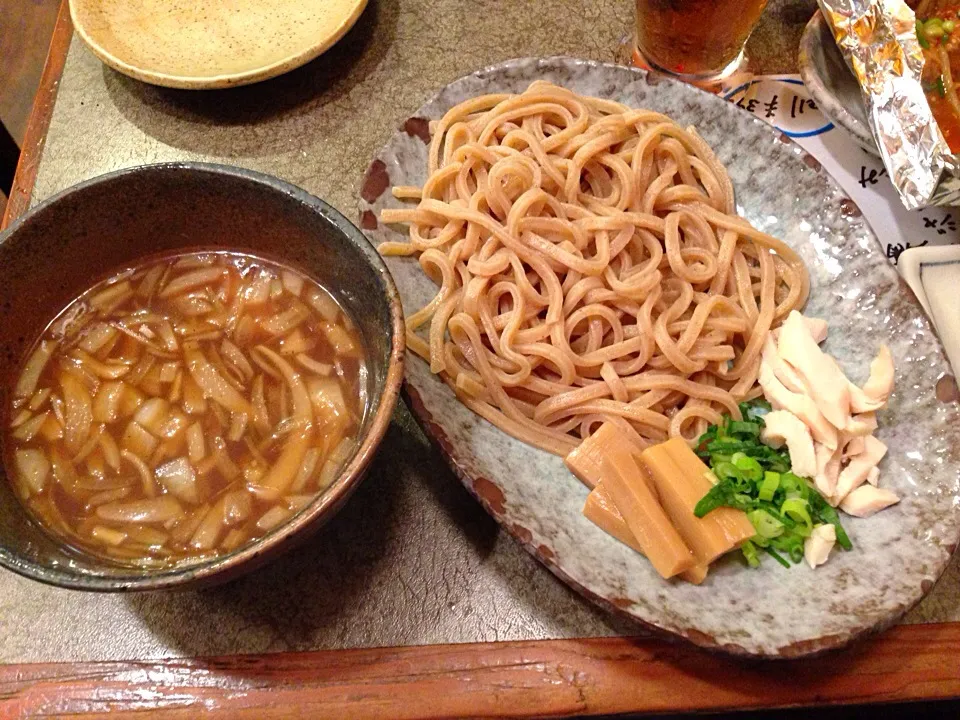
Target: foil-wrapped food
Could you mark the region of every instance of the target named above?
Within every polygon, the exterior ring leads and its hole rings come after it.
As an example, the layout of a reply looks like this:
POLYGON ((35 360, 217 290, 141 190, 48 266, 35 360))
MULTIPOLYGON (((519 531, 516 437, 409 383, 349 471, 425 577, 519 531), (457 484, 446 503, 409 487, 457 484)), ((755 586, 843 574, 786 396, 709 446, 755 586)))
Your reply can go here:
POLYGON ((817 0, 843 55, 862 89, 872 130, 887 170, 905 206, 910 210, 932 205, 960 205, 960 162, 955 154, 960 152, 960 0, 920 0, 913 10, 904 0, 817 0))

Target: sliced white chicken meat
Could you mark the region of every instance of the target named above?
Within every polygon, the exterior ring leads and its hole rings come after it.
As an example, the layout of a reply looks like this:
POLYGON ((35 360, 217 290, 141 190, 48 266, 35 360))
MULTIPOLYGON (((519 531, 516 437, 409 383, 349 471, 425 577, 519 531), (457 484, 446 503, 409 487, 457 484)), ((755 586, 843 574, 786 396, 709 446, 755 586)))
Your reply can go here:
POLYGON ((885 405, 886 400, 876 400, 872 399, 858 386, 851 382, 849 383, 850 401, 850 408, 853 413, 872 413, 881 408, 885 405))
POLYGON ((848 494, 840 504, 840 508, 846 513, 856 517, 866 518, 900 501, 899 497, 894 493, 886 489, 877 488, 868 483, 857 488, 848 494))
POLYGON ((865 449, 865 442, 863 436, 851 436, 845 443, 841 443, 843 448, 842 455, 842 460, 845 461, 855 456, 863 453, 865 449))
POLYGON ((762 361, 760 367, 758 381, 767 399, 776 410, 787 410, 796 416, 809 428, 814 440, 825 445, 831 449, 836 449, 838 444, 838 434, 836 428, 830 424, 818 408, 815 402, 806 394, 793 392, 786 387, 777 377, 772 367, 766 362, 762 361))
POLYGON ((804 321, 811 336, 818 345, 823 343, 826 339, 828 334, 828 323, 825 319, 803 316, 804 321))
POLYGON ((833 499, 841 503, 847 495, 860 486, 866 481, 871 469, 876 467, 887 451, 887 446, 873 436, 866 436, 864 440, 864 452, 852 458, 845 468, 840 473, 833 499))
POLYGON ((768 364, 779 381, 789 390, 795 393, 805 394, 806 391, 802 380, 795 370, 780 357, 772 332, 767 334, 762 350, 762 362, 768 364))
POLYGON ((871 364, 869 377, 862 389, 865 395, 872 400, 886 402, 894 387, 894 367, 892 354, 888 346, 882 344, 878 354, 871 364))
POLYGON ((796 475, 807 478, 814 477, 817 473, 817 463, 814 448, 814 443, 809 429, 797 416, 787 410, 776 410, 767 414, 764 418, 765 427, 761 435, 761 440, 772 447, 780 447, 785 443, 788 449, 791 461, 791 470, 796 475))
POLYGON ((876 467, 872 467, 867 476, 867 481, 871 486, 877 487, 878 485, 880 470, 876 467))
POLYGON ((824 444, 816 443, 815 452, 817 463, 817 472, 813 479, 817 489, 831 505, 836 505, 831 499, 835 492, 840 471, 841 459, 841 452, 840 448, 832 450, 824 444))
POLYGON ((780 356, 796 369, 810 395, 825 418, 836 428, 845 428, 850 416, 850 383, 833 358, 823 352, 815 341, 802 315, 796 311, 791 311, 783 325, 779 336, 778 349, 780 356))
MULTIPOLYGON (((828 322, 822 319, 803 316, 804 321, 807 325, 811 335, 818 344, 822 343, 826 340, 828 333, 828 322)), ((779 338, 780 329, 776 328, 770 332, 770 335, 776 342, 779 338)))
POLYGON ((894 383, 894 368, 892 354, 888 346, 882 345, 876 357, 871 363, 869 376, 862 388, 851 384, 851 407, 854 412, 872 412, 879 409, 885 405, 893 389, 894 383))
POLYGON ((805 539, 804 546, 804 558, 812 569, 825 563, 836 542, 836 530, 833 524, 822 524, 813 529, 810 536, 805 539))
POLYGON ((867 412, 853 415, 843 430, 843 432, 846 436, 853 437, 864 437, 872 434, 878 429, 878 423, 874 412, 867 412))

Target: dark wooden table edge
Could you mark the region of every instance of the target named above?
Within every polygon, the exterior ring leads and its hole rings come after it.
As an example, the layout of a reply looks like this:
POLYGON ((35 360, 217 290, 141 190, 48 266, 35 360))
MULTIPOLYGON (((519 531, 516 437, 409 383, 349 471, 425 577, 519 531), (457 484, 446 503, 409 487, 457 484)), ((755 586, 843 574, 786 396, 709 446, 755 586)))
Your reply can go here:
POLYGON ((60 81, 72 37, 72 27, 69 8, 69 0, 62 0, 55 24, 50 47, 26 128, 19 161, 0 228, 4 227, 28 210, 46 135, 50 122, 60 81))
MULTIPOLYGON (((93 717, 111 712, 151 711, 151 717, 188 718, 203 710, 225 717, 275 718, 289 716, 295 709, 316 716, 391 718, 529 717, 738 710, 952 699, 960 697, 960 668, 955 650, 960 644, 960 623, 897 626, 880 636, 817 659, 777 663, 737 660, 697 650, 690 645, 643 638, 593 638, 345 650, 144 661, 21 664, 0 665, 0 718, 44 715, 93 717)), ((49 52, 26 131, 21 157, 0 229, 27 212, 72 35, 68 0, 62 0, 49 52)))
POLYGON ((145 661, 33 664, 0 666, 0 717, 91 716, 150 709, 152 718, 187 718, 203 711, 231 718, 274 718, 294 713, 306 717, 430 718, 495 717, 525 718, 759 709, 928 700, 960 697, 960 670, 955 649, 960 643, 960 623, 900 626, 847 650, 814 659, 782 662, 746 661, 705 653, 689 645, 627 638, 605 638, 364 649, 145 661))

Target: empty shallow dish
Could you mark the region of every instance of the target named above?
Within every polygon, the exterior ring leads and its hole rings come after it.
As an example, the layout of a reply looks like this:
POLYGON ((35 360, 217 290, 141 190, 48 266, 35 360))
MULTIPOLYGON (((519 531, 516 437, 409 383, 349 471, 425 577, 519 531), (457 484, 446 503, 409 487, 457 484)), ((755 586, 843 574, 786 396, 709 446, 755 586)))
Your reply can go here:
POLYGON ((193 0, 70 0, 71 17, 77 32, 99 59, 119 72, 151 84, 186 89, 220 88, 248 84, 280 75, 312 60, 336 43, 354 24, 366 5, 367 0, 234 0, 230 2, 197 2, 193 0))

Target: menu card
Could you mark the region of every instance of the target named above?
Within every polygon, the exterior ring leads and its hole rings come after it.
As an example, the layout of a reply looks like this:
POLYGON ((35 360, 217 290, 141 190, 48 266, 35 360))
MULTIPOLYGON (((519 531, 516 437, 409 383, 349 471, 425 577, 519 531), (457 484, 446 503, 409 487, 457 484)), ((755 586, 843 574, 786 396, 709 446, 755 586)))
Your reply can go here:
POLYGON ((903 250, 911 247, 960 243, 960 209, 931 208, 915 211, 907 211, 901 203, 880 158, 862 149, 848 132, 833 124, 817 107, 797 75, 739 76, 720 91, 720 95, 782 131, 818 160, 862 211, 866 220, 883 245, 887 258, 896 265, 903 250))

